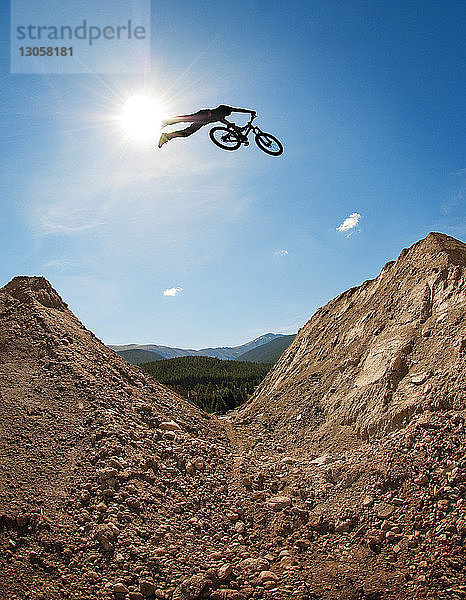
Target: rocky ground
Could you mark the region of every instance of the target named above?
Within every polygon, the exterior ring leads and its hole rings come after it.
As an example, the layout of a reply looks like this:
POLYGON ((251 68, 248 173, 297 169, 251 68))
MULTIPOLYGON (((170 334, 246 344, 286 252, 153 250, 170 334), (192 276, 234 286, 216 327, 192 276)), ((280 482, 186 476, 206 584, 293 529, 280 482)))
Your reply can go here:
MULTIPOLYGON (((403 277, 422 279, 408 262, 388 267, 402 295, 398 298, 386 278, 377 286, 384 289, 395 312, 386 311, 385 332, 412 317, 415 331, 411 352, 398 352, 400 346, 368 337, 363 324, 376 317, 381 328, 381 304, 373 300, 379 313, 362 321, 370 282, 351 292, 354 318, 336 332, 341 338, 355 327, 363 331, 359 361, 353 365, 357 340, 353 337, 350 350, 343 348, 328 372, 321 366, 306 325, 250 404, 224 417, 209 417, 116 356, 76 319, 47 281, 41 278, 16 278, 0 291, 0 598, 10 600, 100 599, 245 600, 249 598, 347 600, 466 599, 464 539, 466 535, 466 419, 463 386, 462 300, 464 247, 448 245, 450 264, 429 291, 428 308, 419 309, 415 294, 407 303, 403 277), (348 379, 362 383, 354 388, 364 414, 348 419, 357 401, 348 379), (291 393, 293 377, 297 383, 294 403, 291 393), (316 372, 327 385, 316 386, 316 372), (403 373, 395 388, 393 373, 403 373), (340 383, 341 394, 329 391, 340 383), (341 369, 343 354, 350 362, 341 369), (394 418, 402 406, 403 419, 394 418)), ((427 241, 435 246, 432 268, 445 259, 436 239, 427 241)), ((329 361, 324 339, 318 341, 325 364, 329 361)), ((334 315, 335 300, 322 310, 334 315)), ((321 327, 329 327, 321 313, 321 327)))
POLYGON ((261 523, 265 528, 262 535, 270 536, 272 567, 291 586, 272 593, 272 597, 286 597, 286 589, 291 596, 301 590, 304 598, 466 598, 465 558, 463 545, 466 532, 465 494, 466 490, 465 412, 430 412, 414 418, 408 426, 380 439, 316 456, 271 444, 265 436, 259 437, 262 423, 251 421, 236 426, 237 432, 247 430, 247 440, 253 439, 252 432, 259 434, 244 455, 239 468, 241 482, 255 504, 255 514, 262 512, 261 523), (306 584, 313 594, 304 595, 306 584))

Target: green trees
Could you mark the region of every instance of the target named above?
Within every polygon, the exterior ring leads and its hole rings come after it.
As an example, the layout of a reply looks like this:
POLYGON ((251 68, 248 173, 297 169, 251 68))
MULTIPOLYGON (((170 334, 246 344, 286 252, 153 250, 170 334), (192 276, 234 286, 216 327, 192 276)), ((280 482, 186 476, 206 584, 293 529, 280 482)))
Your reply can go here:
POLYGON ((265 376, 271 367, 270 364, 222 360, 208 357, 183 357, 159 361, 138 365, 156 379, 186 398, 195 405, 208 412, 225 412, 234 408, 245 402, 265 376))

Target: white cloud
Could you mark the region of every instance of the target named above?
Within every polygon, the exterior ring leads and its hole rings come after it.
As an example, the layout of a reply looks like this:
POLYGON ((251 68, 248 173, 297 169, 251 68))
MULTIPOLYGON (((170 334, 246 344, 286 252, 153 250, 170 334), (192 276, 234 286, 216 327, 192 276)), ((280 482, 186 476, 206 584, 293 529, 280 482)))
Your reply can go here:
POLYGON ((181 287, 172 287, 174 288, 169 288, 163 291, 163 295, 165 296, 169 296, 170 297, 175 296, 183 290, 183 288, 181 287))
POLYGON ((282 250, 276 251, 275 254, 277 256, 285 256, 289 254, 288 251, 289 250, 283 249, 282 250))
POLYGON ((80 268, 86 269, 90 267, 87 261, 69 258, 58 258, 56 259, 52 259, 42 264, 40 268, 53 270, 57 272, 61 272, 73 270, 80 268))
POLYGON ((348 231, 352 229, 357 226, 361 217, 361 214, 360 214, 356 212, 352 213, 344 220, 342 224, 337 227, 336 230, 342 232, 348 231))

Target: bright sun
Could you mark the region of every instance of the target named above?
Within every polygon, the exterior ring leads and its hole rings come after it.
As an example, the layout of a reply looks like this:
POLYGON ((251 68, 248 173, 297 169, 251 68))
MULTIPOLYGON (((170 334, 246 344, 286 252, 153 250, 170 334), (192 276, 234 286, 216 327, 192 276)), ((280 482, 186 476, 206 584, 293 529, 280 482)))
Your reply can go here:
POLYGON ((160 132, 161 121, 165 115, 162 106, 148 96, 140 95, 134 95, 127 100, 123 107, 121 118, 123 124, 129 136, 134 139, 141 140, 151 139, 157 136, 160 132))

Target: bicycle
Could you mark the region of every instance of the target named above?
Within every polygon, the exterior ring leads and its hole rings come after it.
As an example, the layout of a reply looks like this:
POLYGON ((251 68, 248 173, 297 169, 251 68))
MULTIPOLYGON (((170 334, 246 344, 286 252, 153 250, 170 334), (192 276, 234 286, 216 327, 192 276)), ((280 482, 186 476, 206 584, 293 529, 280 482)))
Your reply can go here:
POLYGON ((254 133, 257 146, 266 153, 273 156, 278 156, 282 154, 284 150, 282 143, 276 137, 269 133, 264 132, 252 123, 256 115, 252 115, 250 120, 245 126, 241 127, 233 123, 227 122, 226 127, 220 126, 214 127, 209 131, 209 135, 212 142, 219 147, 225 150, 231 151, 239 149, 241 145, 249 146, 249 141, 248 137, 251 131, 254 133))

